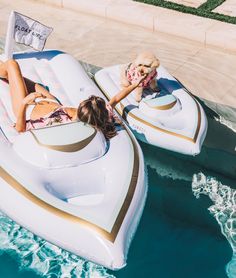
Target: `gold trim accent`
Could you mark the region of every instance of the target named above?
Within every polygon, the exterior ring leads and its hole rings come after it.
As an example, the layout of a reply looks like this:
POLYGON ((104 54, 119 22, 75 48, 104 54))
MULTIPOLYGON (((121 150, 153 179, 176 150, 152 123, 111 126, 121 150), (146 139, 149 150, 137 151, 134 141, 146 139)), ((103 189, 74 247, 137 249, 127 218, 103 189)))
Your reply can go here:
POLYGON ((148 106, 154 109, 161 110, 167 110, 173 107, 177 102, 177 100, 175 100, 175 101, 169 104, 164 105, 160 106, 152 106, 149 104, 147 103, 149 102, 145 102, 148 106))
POLYGON ((82 150, 85 147, 91 142, 96 135, 97 133, 97 132, 94 128, 94 133, 87 138, 86 138, 83 140, 72 144, 64 145, 50 145, 44 144, 39 141, 37 137, 32 130, 29 130, 32 135, 37 143, 41 146, 47 148, 58 151, 63 152, 74 152, 82 150))
POLYGON ((28 190, 20 183, 5 170, 0 166, 0 177, 6 182, 13 188, 35 204, 55 215, 62 218, 66 219, 66 220, 78 223, 93 230, 94 230, 105 238, 113 243, 114 242, 122 224, 131 203, 136 188, 139 171, 139 157, 136 143, 132 137, 127 129, 128 136, 129 136, 132 143, 133 148, 134 152, 134 162, 132 174, 127 194, 112 228, 111 233, 95 224, 57 208, 49 204, 33 194, 28 190))
MULTIPOLYGON (((198 113, 198 122, 196 130, 193 138, 180 134, 178 134, 174 132, 160 128, 160 127, 155 126, 152 124, 146 121, 141 119, 137 116, 130 112, 125 112, 127 114, 138 121, 143 123, 155 129, 171 135, 187 140, 192 142, 195 143, 197 139, 200 128, 201 120, 201 116, 199 104, 195 101, 196 105, 197 105, 198 113)), ((122 107, 124 111, 125 111, 123 104, 122 103, 122 107)))
POLYGON ((137 147, 137 143, 134 140, 132 136, 132 135, 129 134, 131 132, 126 128, 125 128, 127 133, 128 133, 133 146, 134 150, 134 162, 132 174, 129 188, 122 206, 117 217, 115 222, 111 231, 111 236, 112 234, 114 239, 112 241, 113 243, 115 239, 114 236, 114 234, 116 238, 116 234, 117 235, 125 217, 131 203, 136 187, 138 179, 139 169, 139 159, 137 147))
MULTIPOLYGON (((183 88, 185 91, 187 93, 191 96, 194 101, 197 107, 198 115, 198 121, 196 130, 194 135, 193 138, 183 135, 170 131, 164 129, 156 126, 142 119, 135 115, 131 112, 126 112, 125 109, 124 105, 120 101, 121 111, 119 108, 115 108, 115 109, 127 122, 126 115, 128 115, 138 121, 143 123, 155 129, 163 132, 189 141, 195 143, 198 137, 199 132, 200 130, 201 122, 201 118, 200 107, 197 101, 196 100, 188 90, 184 87, 183 88), (125 116, 124 114, 125 112, 126 114, 125 116)), ((103 88, 96 79, 96 76, 95 79, 97 85, 98 85, 101 90, 108 100, 109 102, 110 98, 103 88)))

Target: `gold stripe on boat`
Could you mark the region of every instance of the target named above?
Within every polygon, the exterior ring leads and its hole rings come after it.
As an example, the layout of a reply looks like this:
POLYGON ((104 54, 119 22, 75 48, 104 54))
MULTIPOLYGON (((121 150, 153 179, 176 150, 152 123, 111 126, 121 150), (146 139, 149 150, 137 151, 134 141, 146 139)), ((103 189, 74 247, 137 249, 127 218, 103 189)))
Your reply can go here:
MULTIPOLYGON (((129 135, 134 149, 134 156, 133 161, 134 161, 132 174, 129 188, 122 206, 116 219, 112 229, 111 232, 111 241, 114 242, 115 238, 118 233, 121 226, 128 210, 134 194, 138 180, 139 168, 139 157, 138 153, 137 144, 132 137, 132 135, 129 135)), ((126 130, 128 134, 130 132, 127 128, 126 130)))
POLYGON ((149 102, 145 102, 147 105, 153 109, 162 110, 167 110, 172 108, 177 102, 177 100, 175 100, 175 101, 169 104, 164 105, 160 106, 152 106, 149 104, 147 103, 149 102))
MULTIPOLYGON (((135 115, 131 112, 130 111, 128 112, 125 111, 125 107, 122 102, 120 102, 121 110, 119 108, 115 108, 118 113, 126 120, 126 115, 124 115, 124 112, 131 117, 144 124, 151 127, 152 128, 167 134, 173 135, 173 136, 181 138, 191 142, 195 143, 198 137, 199 132, 201 124, 201 118, 200 107, 198 103, 194 97, 189 93, 187 89, 184 88, 185 92, 189 94, 189 95, 194 101, 197 107, 198 117, 198 121, 196 130, 194 135, 193 138, 171 131, 158 127, 146 121, 135 115)), ((96 79, 96 82, 108 100, 112 99, 108 96, 108 95, 103 87, 102 87, 96 79)))
POLYGON ((33 136, 35 140, 40 146, 54 150, 64 152, 74 152, 82 150, 85 147, 91 142, 96 135, 97 131, 96 132, 95 128, 93 134, 83 140, 80 141, 72 144, 62 145, 50 145, 44 144, 39 141, 37 137, 31 129, 30 131, 33 136))
MULTIPOLYGON (((114 242, 122 224, 130 205, 136 188, 139 171, 139 158, 138 151, 136 143, 131 135, 129 134, 130 139, 132 142, 134 153, 134 162, 131 179, 125 199, 123 203, 116 219, 110 232, 87 220, 85 220, 80 217, 71 214, 67 212, 55 207, 36 196, 28 190, 12 176, 5 170, 0 166, 0 177, 6 182, 13 188, 29 200, 35 204, 55 215, 69 221, 75 222, 79 224, 95 231, 111 242, 114 242)), ((129 133, 128 128, 127 131, 129 133)))

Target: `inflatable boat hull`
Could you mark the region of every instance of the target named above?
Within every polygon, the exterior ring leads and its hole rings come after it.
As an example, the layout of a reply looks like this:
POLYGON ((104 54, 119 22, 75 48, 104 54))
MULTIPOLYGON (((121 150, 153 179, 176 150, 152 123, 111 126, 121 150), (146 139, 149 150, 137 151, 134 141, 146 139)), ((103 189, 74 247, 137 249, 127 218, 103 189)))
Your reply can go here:
MULTIPOLYGON (((74 140, 72 134, 66 134, 65 126, 49 127, 47 132, 43 130, 36 130, 34 135, 29 131, 19 135, 10 125, 15 120, 10 105, 8 84, 0 80, 0 88, 3 96, 0 97, 0 154, 0 210, 19 224, 40 237, 73 253, 86 259, 114 270, 125 266, 130 243, 136 229, 144 207, 147 190, 143 157, 142 152, 135 138, 126 126, 118 128, 118 134, 108 142, 105 152, 101 155, 92 145, 95 139, 94 146, 98 146, 98 142, 102 139, 102 135, 97 134, 80 149, 72 149, 63 141, 74 140), (98 156, 93 157, 85 151, 89 149, 98 156), (61 135, 55 138, 49 134, 54 132, 61 135), (40 141, 44 139, 44 144, 40 141)), ((51 92, 57 96, 65 105, 77 106, 84 99, 93 94, 103 97, 101 92, 87 75, 80 64, 71 56, 59 51, 42 51, 44 52, 17 53, 13 56, 20 64, 24 76, 48 86, 51 92)), ((81 131, 86 135, 92 128, 81 125, 76 127, 79 131, 74 135, 81 137, 81 131)), ((69 129, 74 130, 73 125, 80 124, 72 123, 69 129)))
MULTIPOLYGON (((173 151, 189 155, 195 155, 199 153, 207 131, 207 120, 203 109, 198 101, 172 76, 168 73, 164 67, 160 66, 158 69, 157 82, 158 86, 161 91, 159 95, 152 92, 144 92, 145 96, 140 103, 136 103, 133 93, 119 103, 116 108, 119 114, 126 120, 136 137, 140 140, 146 143, 173 151)), ((102 69, 95 74, 95 79, 98 85, 109 100, 113 97, 117 91, 121 89, 120 84, 120 72, 122 64, 102 69)))

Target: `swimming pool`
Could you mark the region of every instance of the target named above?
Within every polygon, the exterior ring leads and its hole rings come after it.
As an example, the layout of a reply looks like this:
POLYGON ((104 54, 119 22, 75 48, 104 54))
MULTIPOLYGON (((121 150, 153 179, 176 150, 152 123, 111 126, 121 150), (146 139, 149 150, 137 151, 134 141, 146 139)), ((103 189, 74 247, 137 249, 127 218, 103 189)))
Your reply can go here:
MULTIPOLYGON (((234 210, 234 193, 236 174, 236 160, 235 151, 236 137, 233 129, 229 122, 219 121, 219 117, 214 110, 214 104, 201 100, 208 117, 209 129, 201 154, 195 157, 190 157, 178 154, 140 143, 144 154, 148 172, 149 191, 144 213, 130 249, 127 267, 117 272, 113 272, 77 257, 35 236, 18 225, 2 214, 0 216, 0 263, 0 277, 36 277, 40 275, 47 277, 163 277, 202 277, 213 278, 230 277, 236 277, 234 262, 231 258, 236 246, 234 239, 234 234, 236 230, 234 210), (214 177, 214 180, 206 180, 206 177, 214 177), (196 197, 203 194, 207 195, 197 199, 196 197), (214 204, 209 213, 208 208, 214 204)), ((221 106, 221 110, 225 111, 229 108, 221 106)), ((89 66, 85 65, 86 69, 91 70, 89 66)))

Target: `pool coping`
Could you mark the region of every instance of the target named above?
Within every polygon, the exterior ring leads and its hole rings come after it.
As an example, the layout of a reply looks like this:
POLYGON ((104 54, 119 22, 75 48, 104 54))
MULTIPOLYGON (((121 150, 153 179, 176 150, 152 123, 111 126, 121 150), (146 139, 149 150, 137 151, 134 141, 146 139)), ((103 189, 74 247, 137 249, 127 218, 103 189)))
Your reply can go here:
POLYGON ((215 20, 201 17, 155 6, 129 0, 100 0, 96 1, 92 0, 39 0, 37 1, 71 10, 98 16, 128 24, 130 24, 146 28, 154 32, 160 32, 180 37, 199 42, 205 46, 211 46, 223 49, 229 51, 236 52, 236 25, 215 20))

